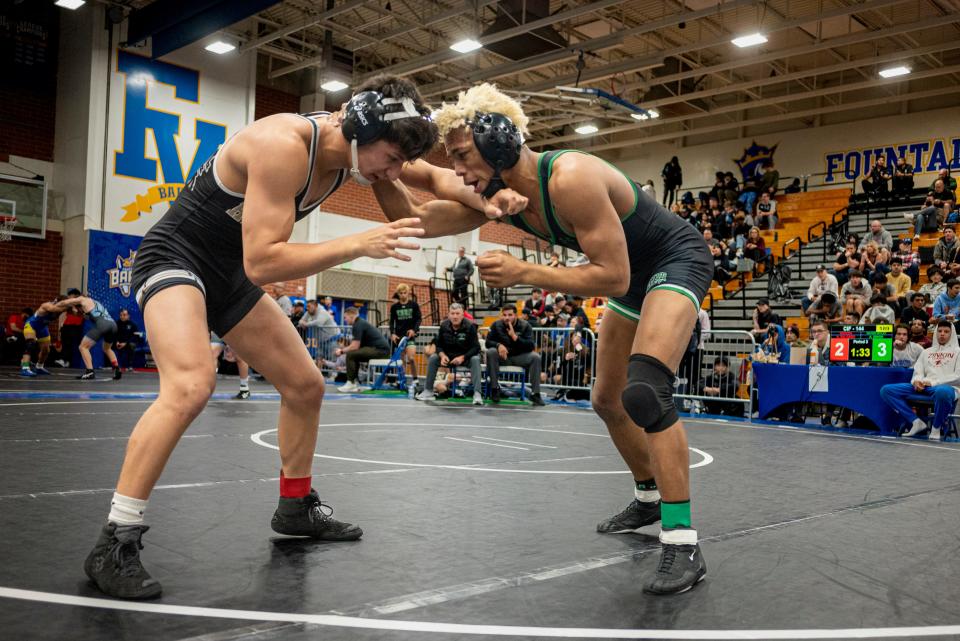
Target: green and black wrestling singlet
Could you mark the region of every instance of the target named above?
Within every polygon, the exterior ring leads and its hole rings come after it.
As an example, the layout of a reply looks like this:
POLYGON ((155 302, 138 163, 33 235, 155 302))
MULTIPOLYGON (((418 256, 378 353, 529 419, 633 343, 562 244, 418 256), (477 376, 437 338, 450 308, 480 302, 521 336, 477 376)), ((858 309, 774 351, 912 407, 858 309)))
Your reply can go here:
MULTIPOLYGON (((624 296, 610 298, 608 304, 611 309, 631 320, 639 320, 642 303, 647 292, 658 289, 674 291, 687 297, 698 311, 712 280, 714 268, 712 256, 701 234, 689 223, 667 210, 641 190, 634 182, 624 175, 634 190, 635 203, 632 210, 620 216, 627 244, 631 274, 629 290, 624 296)), ((549 236, 540 233, 527 223, 522 212, 508 217, 510 223, 524 231, 556 245, 582 252, 576 237, 563 228, 556 216, 550 198, 548 187, 554 161, 565 153, 584 153, 573 150, 560 150, 542 153, 539 160, 539 178, 542 210, 549 232, 549 236)))

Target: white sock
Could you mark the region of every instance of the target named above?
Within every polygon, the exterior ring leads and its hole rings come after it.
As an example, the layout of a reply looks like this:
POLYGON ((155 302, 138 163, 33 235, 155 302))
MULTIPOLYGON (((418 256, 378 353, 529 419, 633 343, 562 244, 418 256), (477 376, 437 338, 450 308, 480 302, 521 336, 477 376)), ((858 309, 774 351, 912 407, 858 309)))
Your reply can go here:
POLYGON ((635 497, 638 501, 648 503, 658 501, 662 498, 658 489, 650 490, 640 490, 635 488, 635 497))
POLYGON ((249 390, 249 377, 245 377, 247 378, 241 378, 239 379, 240 389, 241 391, 248 390, 249 390))
POLYGON ((144 516, 148 501, 128 497, 115 492, 111 501, 111 510, 107 521, 121 525, 136 525, 144 523, 144 516))

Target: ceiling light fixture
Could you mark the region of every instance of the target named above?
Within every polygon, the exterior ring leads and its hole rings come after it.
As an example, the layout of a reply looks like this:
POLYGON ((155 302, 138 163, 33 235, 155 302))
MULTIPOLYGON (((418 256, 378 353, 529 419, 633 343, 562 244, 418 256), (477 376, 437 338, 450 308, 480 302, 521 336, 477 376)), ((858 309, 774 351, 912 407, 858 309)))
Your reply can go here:
POLYGON ((637 120, 642 121, 648 120, 651 117, 647 113, 643 112, 636 112, 631 114, 631 117, 637 120))
POLYGON ((220 40, 218 40, 204 47, 206 50, 219 55, 225 54, 236 49, 236 46, 227 42, 220 40))
POLYGON ((345 83, 339 80, 330 80, 325 82, 320 85, 323 90, 332 93, 338 92, 348 88, 348 84, 345 83))
POLYGON ((758 32, 751 34, 745 35, 734 39, 730 42, 736 46, 742 48, 759 45, 767 42, 768 41, 767 37, 758 32))
POLYGON ((450 45, 450 49, 451 49, 460 53, 468 53, 476 50, 482 48, 482 44, 475 40, 470 38, 467 38, 450 45))
POLYGON ((900 76, 907 75, 912 72, 909 67, 901 65, 902 66, 898 66, 885 69, 879 71, 879 75, 884 78, 891 78, 900 76))
POLYGON ((586 135, 593 134, 598 132, 598 128, 594 125, 590 124, 585 124, 575 128, 575 132, 582 135, 586 135))
POLYGON ((85 0, 57 0, 54 5, 69 9, 74 10, 85 4, 85 0))

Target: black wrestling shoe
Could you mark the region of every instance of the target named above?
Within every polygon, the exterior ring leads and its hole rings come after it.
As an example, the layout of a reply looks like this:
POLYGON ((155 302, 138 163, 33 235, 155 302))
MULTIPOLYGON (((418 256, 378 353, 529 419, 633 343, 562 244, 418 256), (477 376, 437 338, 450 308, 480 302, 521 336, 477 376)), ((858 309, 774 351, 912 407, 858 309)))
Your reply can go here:
POLYGON ((122 376, 122 370, 118 367, 114 367, 113 370, 113 380, 120 380, 122 376))
POLYGON ((109 522, 102 530, 98 541, 84 563, 84 571, 99 590, 108 596, 125 599, 146 599, 158 597, 162 590, 160 583, 151 577, 143 567, 138 553, 143 547, 141 540, 142 534, 150 528, 145 525, 119 525, 109 522))
POLYGON ((673 538, 680 541, 686 539, 696 541, 695 531, 684 528, 678 528, 671 530, 663 530, 660 536, 662 548, 659 564, 654 576, 644 585, 644 592, 660 595, 678 594, 689 590, 706 577, 706 566, 698 543, 682 543, 676 544, 664 542, 673 538), (693 532, 693 536, 683 536, 689 532, 693 532))
POLYGON ((363 533, 359 526, 337 521, 331 517, 332 507, 322 503, 316 490, 311 489, 311 493, 302 498, 280 498, 278 507, 271 521, 271 527, 276 533, 292 536, 301 536, 330 541, 347 541, 359 539, 363 533), (323 510, 330 510, 330 514, 323 510))
POLYGON ((238 392, 234 397, 235 399, 240 400, 247 400, 250 396, 250 390, 244 389, 238 392))
POLYGON ((494 386, 496 387, 491 387, 490 392, 490 398, 493 403, 499 403, 501 399, 501 390, 499 386, 494 386))
POLYGON ((661 517, 660 501, 644 502, 635 499, 620 513, 597 524, 597 532, 611 534, 634 532, 640 528, 660 521, 661 517))
POLYGON ((541 407, 545 405, 545 403, 540 393, 536 393, 531 396, 531 401, 534 406, 539 406, 541 407))
POLYGON ((90 380, 95 378, 95 372, 92 370, 86 370, 83 374, 77 377, 77 379, 82 380, 90 380))

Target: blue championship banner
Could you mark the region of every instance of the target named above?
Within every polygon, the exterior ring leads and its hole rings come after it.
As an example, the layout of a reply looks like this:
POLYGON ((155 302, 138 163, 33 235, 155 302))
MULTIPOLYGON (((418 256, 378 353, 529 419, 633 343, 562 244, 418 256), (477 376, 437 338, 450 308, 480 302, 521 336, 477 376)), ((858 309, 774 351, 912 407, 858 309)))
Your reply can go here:
POLYGON ((120 309, 128 309, 132 319, 143 332, 144 325, 141 311, 135 300, 135 293, 132 288, 132 269, 142 237, 124 234, 91 230, 89 236, 87 290, 89 296, 101 302, 113 317, 117 321, 120 309))

